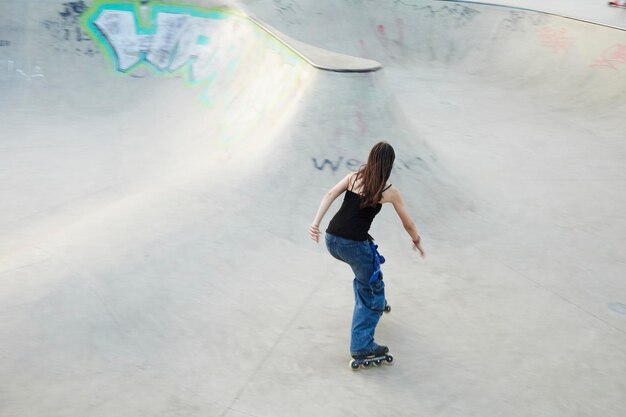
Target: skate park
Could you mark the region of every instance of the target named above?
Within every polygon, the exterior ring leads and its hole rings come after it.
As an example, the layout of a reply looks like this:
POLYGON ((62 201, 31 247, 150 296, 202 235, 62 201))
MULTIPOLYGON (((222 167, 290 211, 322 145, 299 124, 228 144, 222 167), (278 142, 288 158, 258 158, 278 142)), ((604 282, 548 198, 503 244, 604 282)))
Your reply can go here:
POLYGON ((626 246, 626 13, 602 2, 514 0, 492 2, 399 0, 85 1, 6 1, 0 3, 0 196, 0 416, 393 416, 626 416, 626 259, 623 253, 626 246), (394 354, 394 365, 351 372, 348 347, 353 300, 351 270, 330 257, 323 245, 311 241, 306 232, 324 192, 364 161, 371 146, 382 139, 394 145, 397 156, 391 182, 401 190, 423 240, 426 258, 420 260, 391 207, 384 207, 371 231, 387 261, 383 267, 391 313, 383 315, 375 337, 394 354))

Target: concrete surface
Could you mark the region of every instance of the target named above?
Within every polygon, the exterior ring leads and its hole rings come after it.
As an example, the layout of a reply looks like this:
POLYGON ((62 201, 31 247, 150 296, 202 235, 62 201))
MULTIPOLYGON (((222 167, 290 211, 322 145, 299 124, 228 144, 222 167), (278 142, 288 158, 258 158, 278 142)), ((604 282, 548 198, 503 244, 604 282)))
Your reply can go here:
MULTIPOLYGON (((412 0, 352 0, 340 1, 250 0, 227 4, 198 1, 195 8, 175 2, 131 7, 128 2, 86 3, 50 0, 0 2, 0 381, 0 416, 227 416, 616 416, 626 416, 626 258, 625 31, 524 10, 475 4, 412 0), (387 260, 384 270, 392 312, 381 320, 376 340, 390 346, 396 365, 354 373, 348 369, 348 341, 352 305, 351 272, 308 239, 306 231, 324 191, 366 158, 370 146, 382 138, 393 143, 398 156, 391 181, 400 188, 422 234, 428 258, 420 261, 390 206, 383 209, 372 230, 387 260), (383 71, 350 74, 319 71, 249 20, 247 13, 301 43, 382 63, 383 71)), ((581 2, 551 1, 549 11, 576 9, 577 17, 586 15, 581 2)))

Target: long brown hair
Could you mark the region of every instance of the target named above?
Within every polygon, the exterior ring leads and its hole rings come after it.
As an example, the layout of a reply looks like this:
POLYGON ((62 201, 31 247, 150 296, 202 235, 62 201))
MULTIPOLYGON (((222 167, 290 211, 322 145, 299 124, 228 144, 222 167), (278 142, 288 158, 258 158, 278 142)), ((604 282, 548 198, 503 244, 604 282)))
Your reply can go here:
POLYGON ((390 176, 395 158, 395 153, 393 147, 389 144, 385 142, 378 142, 371 150, 368 157, 367 163, 361 167, 357 173, 357 177, 360 181, 360 193, 363 197, 361 203, 361 208, 375 206, 382 198, 382 194, 386 183, 390 176))

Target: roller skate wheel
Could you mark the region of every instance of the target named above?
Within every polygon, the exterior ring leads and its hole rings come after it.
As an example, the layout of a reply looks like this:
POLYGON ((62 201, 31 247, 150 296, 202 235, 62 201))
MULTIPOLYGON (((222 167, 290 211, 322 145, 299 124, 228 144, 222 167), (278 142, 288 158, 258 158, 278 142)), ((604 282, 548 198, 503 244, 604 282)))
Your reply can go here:
POLYGON ((384 313, 390 313, 391 309, 392 308, 388 305, 385 305, 384 309, 384 313))
POLYGON ((363 363, 363 367, 365 368, 369 368, 371 367, 373 362, 370 360, 365 360, 363 363))
POLYGON ((392 355, 387 355, 384 360, 385 362, 385 364, 390 365, 393 363, 393 359, 394 360, 392 355))
POLYGON ((377 359, 372 363, 376 366, 379 366, 383 364, 384 363, 384 359, 377 359))
POLYGON ((358 371, 360 367, 360 364, 354 359, 350 361, 350 368, 354 371, 358 371))

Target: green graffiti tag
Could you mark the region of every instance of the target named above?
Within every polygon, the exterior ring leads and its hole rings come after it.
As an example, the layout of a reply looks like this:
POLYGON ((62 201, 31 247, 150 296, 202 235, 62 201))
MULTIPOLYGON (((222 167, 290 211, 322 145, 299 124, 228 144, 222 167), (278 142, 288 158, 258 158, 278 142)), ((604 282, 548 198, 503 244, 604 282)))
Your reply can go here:
POLYGON ((236 47, 253 29, 244 16, 232 10, 221 8, 206 9, 187 5, 159 3, 141 4, 131 1, 97 1, 83 14, 82 21, 85 30, 96 42, 111 61, 118 72, 130 73, 140 66, 148 67, 156 73, 169 74, 186 71, 190 81, 205 81, 215 77, 215 68, 233 67, 237 62, 236 47), (225 50, 214 45, 228 45, 225 50), (227 42, 223 41, 225 36, 229 36, 227 42))

